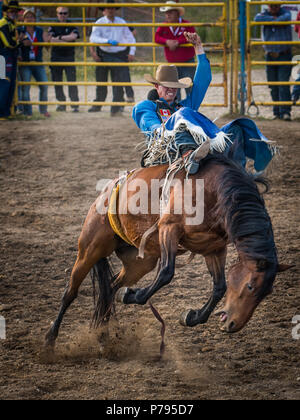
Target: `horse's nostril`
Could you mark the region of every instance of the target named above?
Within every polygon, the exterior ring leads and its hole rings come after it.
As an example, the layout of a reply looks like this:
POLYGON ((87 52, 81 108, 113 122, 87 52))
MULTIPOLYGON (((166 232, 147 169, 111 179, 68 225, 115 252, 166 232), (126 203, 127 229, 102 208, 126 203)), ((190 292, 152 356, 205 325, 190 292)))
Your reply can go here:
POLYGON ((235 325, 234 321, 231 321, 228 327, 228 330, 231 331, 234 329, 235 325))

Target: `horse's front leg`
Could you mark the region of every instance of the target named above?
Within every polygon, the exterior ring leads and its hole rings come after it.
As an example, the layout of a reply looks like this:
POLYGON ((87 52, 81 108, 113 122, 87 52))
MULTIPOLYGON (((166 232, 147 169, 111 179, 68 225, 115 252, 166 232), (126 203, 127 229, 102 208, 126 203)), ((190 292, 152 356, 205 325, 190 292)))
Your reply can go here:
POLYGON ((180 323, 185 326, 189 326, 192 327, 198 324, 206 323, 209 317, 219 302, 223 297, 226 291, 225 269, 226 253, 227 249, 225 248, 223 251, 217 254, 213 254, 205 257, 206 263, 210 273, 213 279, 213 291, 211 296, 207 303, 199 310, 190 310, 186 311, 181 315, 180 319, 180 323))
POLYGON ((178 246, 179 239, 181 235, 181 228, 178 224, 174 223, 172 224, 168 224, 160 225, 159 230, 159 236, 161 255, 161 259, 159 271, 153 284, 147 287, 139 289, 121 288, 116 295, 116 300, 126 304, 132 304, 132 303, 144 305, 150 297, 154 295, 160 288, 170 283, 174 275, 175 269, 175 262, 178 246))

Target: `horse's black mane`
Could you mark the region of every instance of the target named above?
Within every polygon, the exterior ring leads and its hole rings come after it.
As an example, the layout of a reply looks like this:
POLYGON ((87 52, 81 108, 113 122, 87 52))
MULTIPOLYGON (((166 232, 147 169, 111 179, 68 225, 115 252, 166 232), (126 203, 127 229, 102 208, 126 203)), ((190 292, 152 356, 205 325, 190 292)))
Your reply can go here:
POLYGON ((277 258, 271 221, 265 207, 264 199, 258 189, 257 183, 263 184, 268 191, 268 181, 264 178, 249 173, 237 163, 218 153, 207 156, 203 162, 205 164, 216 164, 221 165, 226 168, 221 174, 219 178, 217 193, 218 201, 214 210, 214 213, 218 220, 222 221, 229 239, 232 242, 236 245, 238 251, 241 251, 251 259, 258 261, 263 261, 277 265, 277 258))

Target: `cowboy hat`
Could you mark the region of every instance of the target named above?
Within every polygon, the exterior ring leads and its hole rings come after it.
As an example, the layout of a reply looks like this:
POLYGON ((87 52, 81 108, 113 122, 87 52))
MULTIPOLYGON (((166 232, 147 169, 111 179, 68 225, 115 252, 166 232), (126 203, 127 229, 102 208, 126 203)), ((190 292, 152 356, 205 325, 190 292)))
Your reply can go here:
POLYGON ((160 65, 157 69, 155 78, 149 74, 144 74, 144 79, 148 82, 152 84, 158 84, 165 87, 174 88, 189 88, 192 83, 192 79, 188 77, 180 79, 178 79, 178 73, 177 69, 175 65, 160 65))
POLYGON ((99 10, 103 11, 104 9, 109 8, 115 8, 116 10, 120 9, 120 7, 116 7, 110 6, 116 2, 113 0, 106 0, 107 6, 103 7, 99 7, 99 10))
MULTIPOLYGON (((292 76, 294 80, 298 79, 298 78, 300 75, 300 65, 299 63, 293 67, 292 72, 292 76)), ((292 58, 292 61, 300 61, 300 55, 297 55, 292 58)))
POLYGON ((177 6, 175 1, 167 1, 166 4, 170 5, 168 6, 160 7, 159 11, 160 10, 162 12, 166 12, 172 10, 177 10, 181 17, 184 14, 185 10, 183 7, 179 7, 177 6))
POLYGON ((13 10, 20 11, 23 9, 19 6, 19 2, 16 0, 12 0, 7 3, 9 4, 3 4, 2 9, 4 12, 8 10, 13 10))
POLYGON ((32 14, 36 19, 36 14, 34 10, 30 9, 26 9, 23 14, 23 19, 25 19, 25 18, 28 14, 32 14))

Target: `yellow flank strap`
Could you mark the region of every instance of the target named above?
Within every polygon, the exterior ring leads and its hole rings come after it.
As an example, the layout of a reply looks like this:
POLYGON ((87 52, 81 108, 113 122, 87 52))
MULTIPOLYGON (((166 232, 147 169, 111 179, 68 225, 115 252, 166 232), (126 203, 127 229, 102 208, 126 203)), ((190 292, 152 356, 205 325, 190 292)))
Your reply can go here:
POLYGON ((114 232, 126 242, 133 247, 134 245, 127 237, 122 227, 117 213, 119 196, 120 188, 127 179, 132 175, 133 171, 127 175, 126 179, 122 182, 121 183, 118 179, 117 185, 113 188, 109 202, 108 210, 108 214, 109 222, 114 232))

